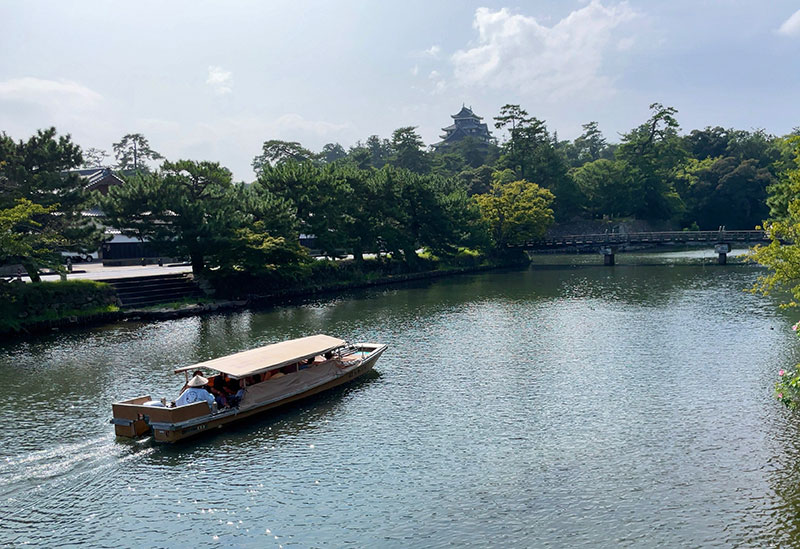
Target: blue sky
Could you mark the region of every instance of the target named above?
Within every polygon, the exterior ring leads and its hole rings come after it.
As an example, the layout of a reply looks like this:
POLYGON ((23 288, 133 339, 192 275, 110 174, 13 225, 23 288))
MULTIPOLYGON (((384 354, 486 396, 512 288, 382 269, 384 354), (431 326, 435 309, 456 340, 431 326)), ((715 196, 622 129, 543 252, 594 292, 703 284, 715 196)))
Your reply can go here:
POLYGON ((155 1, 119 2, 0 1, 0 130, 18 139, 52 124, 84 147, 107 149, 125 133, 140 132, 148 137, 152 147, 171 159, 215 160, 232 169, 237 180, 252 180, 251 161, 266 139, 296 140, 315 151, 330 141, 350 146, 374 133, 386 138, 399 126, 416 126, 427 144, 435 140, 464 102, 489 122, 506 102, 519 104, 564 139, 579 136, 582 124, 595 119, 609 140, 646 120, 652 101, 675 107, 684 132, 712 124, 743 129, 763 128, 780 136, 800 124, 800 5, 796 0, 532 1, 519 3, 409 0, 403 2, 349 1, 155 1))

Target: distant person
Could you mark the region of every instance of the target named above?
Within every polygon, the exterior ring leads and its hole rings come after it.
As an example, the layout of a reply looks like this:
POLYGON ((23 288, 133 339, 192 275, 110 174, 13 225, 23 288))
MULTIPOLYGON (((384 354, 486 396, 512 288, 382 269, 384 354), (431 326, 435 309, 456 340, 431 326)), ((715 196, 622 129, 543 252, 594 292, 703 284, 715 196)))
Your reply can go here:
POLYGON ((208 383, 208 379, 202 376, 194 376, 188 383, 187 388, 179 397, 176 402, 176 406, 181 406, 197 402, 206 401, 212 412, 215 401, 214 396, 205 389, 208 383))

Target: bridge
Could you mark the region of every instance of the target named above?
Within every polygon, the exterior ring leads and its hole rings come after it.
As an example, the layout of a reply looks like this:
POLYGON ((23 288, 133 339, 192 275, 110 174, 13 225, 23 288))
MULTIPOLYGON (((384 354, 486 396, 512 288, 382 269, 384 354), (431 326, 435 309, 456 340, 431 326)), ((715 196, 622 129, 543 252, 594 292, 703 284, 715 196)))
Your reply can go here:
POLYGON ((618 233, 610 232, 593 234, 571 235, 545 238, 537 241, 529 241, 520 247, 532 252, 563 249, 577 249, 583 251, 597 251, 604 254, 604 265, 614 265, 614 255, 629 246, 668 244, 699 245, 712 244, 719 255, 718 264, 726 264, 727 254, 731 249, 731 244, 737 243, 747 245, 771 242, 766 230, 732 231, 723 229, 716 231, 679 231, 618 233))

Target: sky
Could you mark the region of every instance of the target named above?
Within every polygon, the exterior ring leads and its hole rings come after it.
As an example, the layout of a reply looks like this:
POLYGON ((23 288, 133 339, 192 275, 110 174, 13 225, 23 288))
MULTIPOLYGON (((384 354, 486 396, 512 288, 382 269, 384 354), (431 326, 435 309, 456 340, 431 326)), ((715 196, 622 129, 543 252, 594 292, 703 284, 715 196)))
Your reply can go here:
POLYGON ((267 139, 296 141, 317 152, 327 143, 341 143, 346 149, 374 134, 387 138, 398 127, 415 126, 426 144, 434 143, 464 104, 491 125, 504 104, 518 104, 566 140, 581 135, 581 125, 595 120, 610 142, 647 119, 651 102, 675 107, 683 132, 716 125, 783 135, 800 125, 800 3, 796 0, 533 0, 516 3, 465 0, 209 1, 132 1, 0 0, 0 130, 15 139, 26 139, 38 129, 54 126, 84 148, 111 149, 127 133, 144 133, 152 148, 171 159, 214 160, 231 169, 236 180, 252 181, 251 163, 267 139))

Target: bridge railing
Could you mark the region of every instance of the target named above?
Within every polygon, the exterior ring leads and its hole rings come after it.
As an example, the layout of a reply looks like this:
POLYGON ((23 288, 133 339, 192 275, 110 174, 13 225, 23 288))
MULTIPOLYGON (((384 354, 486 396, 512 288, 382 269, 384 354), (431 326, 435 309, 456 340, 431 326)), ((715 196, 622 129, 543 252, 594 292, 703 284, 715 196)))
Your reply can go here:
POLYGON ((764 230, 736 231, 725 230, 727 231, 672 231, 628 233, 604 233, 560 236, 547 238, 537 241, 529 241, 524 246, 528 248, 544 248, 593 245, 613 245, 649 243, 678 243, 701 242, 729 243, 738 242, 763 242, 771 240, 764 230))

